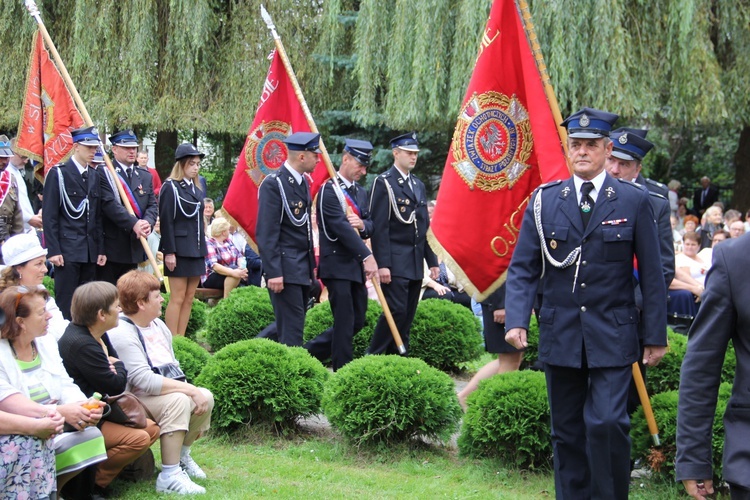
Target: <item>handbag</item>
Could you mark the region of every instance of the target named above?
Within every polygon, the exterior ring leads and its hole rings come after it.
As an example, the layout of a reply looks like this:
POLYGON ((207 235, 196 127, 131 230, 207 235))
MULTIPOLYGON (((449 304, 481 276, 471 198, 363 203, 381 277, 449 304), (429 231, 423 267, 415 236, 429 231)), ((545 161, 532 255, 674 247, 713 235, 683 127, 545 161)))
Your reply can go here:
POLYGON ((148 351, 146 347, 145 342, 139 327, 129 318, 125 316, 120 316, 121 319, 129 323, 135 327, 140 341, 143 348, 146 359, 151 369, 154 373, 165 377, 183 382, 187 382, 186 376, 177 363, 170 363, 158 366, 153 365, 148 355, 148 351))
POLYGON ((110 412, 106 420, 118 424, 138 429, 144 429, 147 424, 146 419, 151 417, 150 412, 136 396, 129 392, 125 392, 114 396, 106 396, 102 399, 110 406, 110 412))

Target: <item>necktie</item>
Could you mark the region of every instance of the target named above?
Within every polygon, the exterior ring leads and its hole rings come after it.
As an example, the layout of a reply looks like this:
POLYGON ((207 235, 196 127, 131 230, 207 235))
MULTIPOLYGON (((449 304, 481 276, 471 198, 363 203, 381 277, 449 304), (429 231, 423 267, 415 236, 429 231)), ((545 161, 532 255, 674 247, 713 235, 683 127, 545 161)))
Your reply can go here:
POLYGON ((356 184, 353 184, 347 188, 347 191, 353 199, 355 197, 356 189, 356 184))
POLYGON ((87 190, 88 188, 87 182, 88 174, 88 169, 86 168, 81 174, 83 181, 84 186, 87 190))
POLYGON ((130 181, 132 180, 132 168, 125 168, 126 176, 129 182, 130 181))
POLYGON ((411 181, 411 177, 409 176, 405 179, 406 183, 405 181, 407 187, 410 191, 414 192, 411 181))
POLYGON ((586 228, 590 219, 595 203, 590 194, 594 187, 593 183, 589 181, 582 183, 581 192, 581 202, 580 206, 582 221, 585 229, 586 228))

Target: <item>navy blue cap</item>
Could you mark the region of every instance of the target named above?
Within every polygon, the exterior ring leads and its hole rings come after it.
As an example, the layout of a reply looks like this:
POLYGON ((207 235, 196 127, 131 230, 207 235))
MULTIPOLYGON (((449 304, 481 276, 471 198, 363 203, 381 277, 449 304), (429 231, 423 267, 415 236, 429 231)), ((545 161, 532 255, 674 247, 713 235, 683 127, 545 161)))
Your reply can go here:
POLYGON ((611 129, 619 117, 615 114, 591 108, 584 107, 564 120, 561 125, 566 127, 568 131, 568 137, 573 138, 596 139, 596 138, 609 137, 611 129))
POLYGON ((11 148, 11 143, 7 136, 3 135, 0 135, 0 157, 7 158, 12 157, 14 153, 11 148))
POLYGON ((636 129, 622 128, 614 131, 611 135, 613 146, 612 156, 620 159, 632 161, 641 161, 654 146, 651 142, 644 138, 648 130, 636 129))
POLYGON ((308 151, 316 153, 322 153, 319 148, 320 138, 320 133, 304 132, 298 132, 290 135, 283 140, 289 150, 294 151, 308 151))
POLYGON ((175 160, 178 161, 186 157, 197 156, 201 158, 201 159, 205 157, 205 154, 198 150, 193 144, 189 143, 184 143, 179 145, 176 149, 175 154, 175 160))
POLYGON ((137 137, 132 129, 128 129, 113 133, 110 137, 110 141, 112 145, 127 147, 138 147, 138 141, 137 137))
POLYGON ((417 132, 409 132, 411 133, 404 134, 391 139, 390 146, 392 149, 397 148, 408 151, 417 152, 419 151, 418 145, 417 132))
POLYGON ((104 163, 104 154, 101 149, 102 148, 97 148, 97 150, 93 157, 92 164, 98 165, 104 163))
POLYGON ((99 133, 95 126, 85 127, 77 129, 71 131, 72 138, 74 143, 80 144, 86 146, 98 146, 100 143, 99 137, 99 133))
POLYGON ((346 138, 345 141, 345 145, 344 150, 356 158, 358 162, 367 167, 369 167, 371 162, 373 145, 368 141, 346 138))

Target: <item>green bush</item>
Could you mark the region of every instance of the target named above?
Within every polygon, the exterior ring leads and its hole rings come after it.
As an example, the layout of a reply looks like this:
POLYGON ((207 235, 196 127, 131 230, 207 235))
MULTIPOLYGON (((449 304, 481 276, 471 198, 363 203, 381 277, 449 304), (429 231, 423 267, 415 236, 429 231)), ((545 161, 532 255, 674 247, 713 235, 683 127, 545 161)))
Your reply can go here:
POLYGON ((208 317, 206 337, 212 349, 216 351, 232 343, 253 338, 264 328, 275 320, 268 290, 253 286, 237 288, 230 293, 229 297, 222 299, 208 317))
POLYGON ((459 450, 462 454, 478 458, 498 458, 509 467, 522 469, 549 468, 552 451, 550 436, 549 410, 544 373, 526 370, 506 373, 492 377, 481 382, 478 389, 469 396, 467 402, 468 408, 463 420, 463 425, 458 441, 459 450))
POLYGON ((45 275, 42 283, 49 293, 49 295, 53 298, 55 297, 54 284, 54 280, 50 277, 45 275))
MULTIPOLYGON (((676 453, 676 435, 678 400, 678 391, 675 390, 651 396, 651 404, 658 427, 661 446, 655 448, 642 407, 638 409, 631 419, 631 431, 632 449, 631 454, 634 459, 640 458, 655 472, 662 475, 668 479, 674 481, 674 465, 676 453)), ((722 383, 720 387, 712 430, 713 435, 712 444, 712 466, 717 477, 721 478, 724 435, 723 415, 731 393, 731 384, 722 383)))
POLYGON ((537 361, 538 357, 539 335, 539 329, 538 322, 535 316, 533 314, 530 319, 529 328, 527 332, 527 347, 524 352, 524 362, 527 366, 531 366, 537 361))
MULTIPOLYGON (((354 360, 363 356, 370 344, 375 326, 382 312, 382 308, 376 300, 368 300, 368 304, 365 319, 365 326, 354 336, 352 344, 354 360)), ((305 322, 303 338, 305 342, 311 340, 324 331, 333 325, 333 319, 330 302, 326 301, 315 306, 307 312, 305 322)))
POLYGON ((449 376, 431 367, 421 360, 391 355, 367 356, 353 361, 336 372, 327 385, 322 402, 323 410, 331 425, 345 436, 361 444, 392 444, 420 436, 447 441, 457 429, 462 413, 456 396, 454 383, 449 376))
POLYGON ((175 356, 179 362, 181 368, 190 382, 196 379, 210 358, 210 354, 196 342, 185 337, 173 336, 173 348, 175 356))
POLYGON ((284 429, 295 424, 298 418, 319 414, 325 382, 330 375, 327 370, 302 347, 288 347, 266 339, 252 339, 234 343, 223 348, 210 359, 195 382, 199 386, 206 387, 214 394, 215 408, 211 424, 221 431, 231 431, 248 424, 266 423, 284 429))
POLYGON ((679 389, 680 369, 686 352, 687 344, 687 337, 668 329, 667 333, 668 341, 668 347, 667 352, 658 366, 647 368, 646 385, 649 395, 671 391, 679 389))
POLYGON ((477 359, 483 352, 482 346, 481 325, 470 309, 446 300, 438 299, 427 299, 419 302, 411 329, 409 347, 409 356, 421 359, 431 366, 444 371, 459 371, 461 363, 477 359))
MULTIPOLYGON (((195 340, 197 332, 205 326, 208 313, 208 308, 206 304, 197 299, 193 299, 190 317, 187 324, 185 336, 191 340, 195 340)), ((162 306, 162 318, 164 317, 164 313, 169 302, 169 295, 164 293, 161 294, 164 299, 162 306)))

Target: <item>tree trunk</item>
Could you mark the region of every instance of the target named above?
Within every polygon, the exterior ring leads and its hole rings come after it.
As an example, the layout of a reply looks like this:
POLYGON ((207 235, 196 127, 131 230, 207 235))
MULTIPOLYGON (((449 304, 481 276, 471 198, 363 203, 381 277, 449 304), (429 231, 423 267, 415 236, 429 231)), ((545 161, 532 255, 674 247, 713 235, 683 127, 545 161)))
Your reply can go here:
POLYGON ((738 147, 734 157, 735 169, 735 181, 732 206, 744 214, 750 209, 750 124, 745 124, 740 135, 738 147))
POLYGON ((174 130, 169 131, 157 131, 155 150, 155 166, 162 179, 166 179, 169 175, 175 162, 174 157, 174 153, 178 143, 178 133, 174 130))

